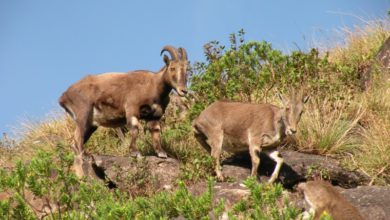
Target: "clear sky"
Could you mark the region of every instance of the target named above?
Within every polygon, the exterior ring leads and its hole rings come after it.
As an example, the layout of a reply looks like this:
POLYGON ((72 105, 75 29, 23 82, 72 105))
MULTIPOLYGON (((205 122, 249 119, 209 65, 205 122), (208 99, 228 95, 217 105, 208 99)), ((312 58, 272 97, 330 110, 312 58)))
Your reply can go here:
POLYGON ((202 45, 212 40, 217 40, 227 44, 229 34, 237 31, 242 28, 246 31, 246 40, 270 41, 276 48, 286 51, 298 48, 305 49, 310 47, 313 40, 324 39, 337 28, 362 24, 356 16, 368 19, 385 18, 390 7, 390 0, 326 0, 321 1, 307 0, 274 1, 251 0, 182 0, 148 1, 114 0, 110 1, 74 0, 0 0, 0 132, 10 132, 12 127, 18 127, 18 122, 30 118, 38 120, 44 118, 47 113, 59 108, 57 102, 58 98, 67 87, 87 74, 94 74, 112 71, 126 71, 138 69, 146 69, 157 71, 163 64, 162 57, 158 54, 163 46, 169 44, 186 48, 191 62, 204 60, 202 45))

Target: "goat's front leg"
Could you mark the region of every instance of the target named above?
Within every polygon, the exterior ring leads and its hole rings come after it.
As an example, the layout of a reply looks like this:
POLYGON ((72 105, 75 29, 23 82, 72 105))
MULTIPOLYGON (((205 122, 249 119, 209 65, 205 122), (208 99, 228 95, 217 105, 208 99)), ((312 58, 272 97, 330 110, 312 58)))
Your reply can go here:
POLYGON ((121 130, 125 128, 122 127, 119 127, 115 128, 116 133, 119 139, 121 140, 122 144, 125 143, 125 135, 123 130, 121 130))
POLYGON ((127 122, 131 136, 131 140, 129 149, 131 157, 132 156, 137 157, 141 156, 136 146, 136 143, 139 131, 139 120, 134 116, 130 116, 128 117, 127 118, 127 122))
POLYGON ((271 177, 268 182, 271 183, 273 183, 277 178, 279 174, 281 167, 283 163, 283 159, 280 155, 278 151, 273 151, 269 156, 277 163, 275 168, 271 176, 271 177))
POLYGON ((157 154, 158 157, 163 158, 167 158, 167 156, 166 152, 162 149, 161 144, 161 140, 160 136, 161 128, 160 123, 158 120, 154 120, 152 121, 148 121, 147 125, 149 130, 151 134, 152 140, 152 144, 154 149, 157 154))

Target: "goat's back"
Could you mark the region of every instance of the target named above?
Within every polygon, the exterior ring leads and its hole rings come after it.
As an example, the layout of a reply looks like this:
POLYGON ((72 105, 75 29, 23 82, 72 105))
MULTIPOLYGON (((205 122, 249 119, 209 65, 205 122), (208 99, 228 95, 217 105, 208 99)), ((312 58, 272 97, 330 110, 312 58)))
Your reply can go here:
POLYGON ((102 101, 111 100, 111 102, 120 104, 125 101, 124 98, 148 97, 150 94, 154 94, 156 89, 156 81, 153 73, 146 71, 136 71, 128 73, 113 72, 96 75, 88 75, 70 86, 60 99, 60 104, 66 102, 67 99, 80 99, 84 101, 87 100, 94 103, 102 101))
POLYGON ((275 118, 278 117, 279 107, 269 104, 258 104, 250 103, 232 102, 218 101, 213 103, 208 107, 202 111, 198 118, 194 122, 194 127, 200 129, 203 127, 209 127, 221 129, 227 134, 235 135, 239 136, 248 131, 248 129, 255 130, 272 130, 275 118))

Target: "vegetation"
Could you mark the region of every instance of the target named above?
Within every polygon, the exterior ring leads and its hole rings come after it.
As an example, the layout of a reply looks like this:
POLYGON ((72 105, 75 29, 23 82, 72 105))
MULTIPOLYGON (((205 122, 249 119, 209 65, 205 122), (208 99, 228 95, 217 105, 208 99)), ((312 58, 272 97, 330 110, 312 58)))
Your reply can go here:
MULTIPOLYGON (((4 201, 0 201, 0 215, 8 219, 34 219, 41 216, 41 208, 30 204, 26 198, 30 194, 41 198, 49 210, 47 219, 169 219, 180 216, 189 219, 209 219, 210 214, 220 216, 224 210, 224 202, 220 200, 217 204, 213 204, 213 180, 209 178, 207 191, 199 196, 193 196, 186 188, 184 182, 179 181, 177 189, 172 192, 163 191, 149 197, 133 197, 129 194, 115 190, 111 190, 103 184, 92 180, 78 180, 70 170, 73 160, 72 154, 66 152, 63 145, 59 145, 55 153, 47 153, 40 150, 28 165, 19 160, 12 171, 0 170, 0 190, 5 191, 10 198, 4 201), (52 162, 53 158, 59 159, 56 164, 52 162)), ((248 179, 245 184, 251 192, 249 198, 236 204, 229 215, 232 219, 244 218, 261 219, 268 219, 268 215, 275 219, 289 219, 294 218, 298 215, 298 211, 289 205, 287 199, 283 200, 286 205, 282 210, 277 205, 278 199, 282 197, 282 186, 278 184, 273 186, 258 184, 255 179, 248 179)))
MULTIPOLYGON (((319 50, 314 48, 308 51, 294 51, 287 54, 274 48, 267 42, 245 41, 244 30, 230 36, 230 45, 225 46, 216 41, 211 42, 205 46, 206 62, 197 62, 192 65, 190 81, 191 98, 186 117, 179 119, 177 110, 170 105, 163 119, 164 123, 162 136, 163 146, 171 157, 177 158, 181 163, 181 175, 174 190, 138 196, 108 188, 103 183, 77 179, 69 169, 73 159, 69 145, 72 141, 74 126, 70 118, 58 113, 39 123, 26 123, 16 142, 2 139, 0 145, 0 192, 5 193, 7 199, 0 201, 0 216, 10 219, 35 219, 39 215, 28 203, 26 199, 30 194, 50 202, 48 219, 168 219, 181 216, 188 219, 208 219, 211 215, 218 216, 225 212, 232 219, 295 219, 298 215, 298 210, 291 206, 283 193, 282 186, 277 184, 272 186, 259 184, 253 179, 248 179, 245 183, 251 195, 234 205, 231 210, 224 210, 224 201, 214 202, 212 159, 200 146, 192 135, 191 121, 208 105, 215 100, 224 99, 259 103, 264 102, 279 104, 274 94, 278 92, 287 93, 300 90, 311 95, 299 125, 299 130, 295 138, 287 141, 285 147, 304 152, 332 156, 342 161, 345 167, 363 172, 369 176, 372 184, 390 185, 390 111, 390 86, 386 70, 380 67, 373 59, 384 41, 390 36, 389 20, 367 22, 367 27, 346 31, 346 45, 319 50), (208 180, 208 190, 200 196, 193 196, 185 186, 200 180, 208 180), (372 64, 372 86, 367 92, 362 89, 362 73, 372 64)), ((126 155, 128 151, 127 143, 122 143, 111 129, 99 129, 87 143, 86 150, 90 153, 117 155, 126 155)), ((144 155, 153 154, 149 134, 145 132, 139 139, 137 144, 144 155)))

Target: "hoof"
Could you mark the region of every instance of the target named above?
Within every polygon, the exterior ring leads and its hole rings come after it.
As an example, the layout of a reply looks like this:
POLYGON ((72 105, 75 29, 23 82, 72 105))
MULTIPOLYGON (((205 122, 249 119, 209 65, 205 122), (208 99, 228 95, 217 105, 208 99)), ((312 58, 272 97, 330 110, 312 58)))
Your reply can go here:
POLYGON ((277 177, 275 176, 276 177, 272 176, 271 177, 268 181, 267 183, 270 184, 272 184, 276 181, 277 177))
POLYGON ((161 151, 157 153, 157 156, 160 158, 162 158, 166 159, 168 157, 166 152, 162 151, 161 151))
POLYGON ((138 151, 132 151, 130 154, 131 157, 141 158, 142 156, 140 152, 138 151))
POLYGON ((84 159, 82 154, 78 154, 80 155, 75 155, 74 160, 73 166, 73 170, 78 178, 83 178, 85 175, 83 167, 84 163, 84 159))
POLYGON ((224 182, 225 180, 225 178, 222 174, 221 176, 217 176, 217 181, 220 182, 224 182))

